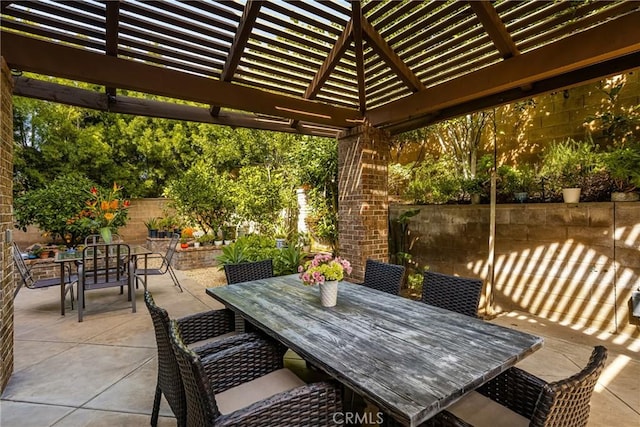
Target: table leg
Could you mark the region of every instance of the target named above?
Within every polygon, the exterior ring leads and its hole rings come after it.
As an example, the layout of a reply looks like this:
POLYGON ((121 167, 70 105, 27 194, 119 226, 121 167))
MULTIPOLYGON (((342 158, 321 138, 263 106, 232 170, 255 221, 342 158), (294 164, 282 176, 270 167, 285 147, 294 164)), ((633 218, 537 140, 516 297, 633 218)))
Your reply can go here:
POLYGON ((61 315, 64 316, 65 314, 65 275, 64 262, 60 262, 60 279, 61 301, 61 315))

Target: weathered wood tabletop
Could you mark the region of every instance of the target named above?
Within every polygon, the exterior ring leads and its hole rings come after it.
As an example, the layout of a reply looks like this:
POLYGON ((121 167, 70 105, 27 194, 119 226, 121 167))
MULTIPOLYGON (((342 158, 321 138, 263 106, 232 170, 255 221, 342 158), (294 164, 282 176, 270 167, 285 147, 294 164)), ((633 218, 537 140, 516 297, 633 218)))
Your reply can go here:
POLYGON ((208 288, 207 293, 241 315, 250 322, 379 407, 405 425, 416 426, 452 403, 464 394, 491 379, 542 346, 542 338, 407 299, 380 292, 346 282, 340 282, 337 306, 330 308, 321 307, 317 287, 304 286, 296 274, 216 288, 208 288))

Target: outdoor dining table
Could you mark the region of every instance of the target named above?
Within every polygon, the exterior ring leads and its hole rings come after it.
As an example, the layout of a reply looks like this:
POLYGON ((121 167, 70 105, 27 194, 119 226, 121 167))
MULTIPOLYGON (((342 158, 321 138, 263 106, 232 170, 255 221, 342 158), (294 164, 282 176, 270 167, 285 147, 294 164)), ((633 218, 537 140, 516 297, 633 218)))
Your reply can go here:
POLYGON ((329 308, 321 306, 317 287, 304 286, 296 274, 207 289, 207 293, 256 327, 293 350, 310 363, 324 371, 404 425, 417 426, 471 391, 493 378, 543 346, 542 338, 415 301, 346 282, 340 282, 337 306, 329 308))
MULTIPOLYGON (((77 250, 75 251, 71 251, 59 252, 55 254, 54 262, 60 265, 60 278, 61 300, 61 315, 65 316, 65 288, 64 284, 65 268, 65 263, 71 263, 82 260, 82 250, 77 250)), ((147 256, 153 252, 146 247, 139 245, 130 245, 130 249, 131 261, 135 267, 138 257, 143 256, 144 260, 144 267, 146 272, 147 266, 147 256)), ((146 290, 147 276, 145 272, 144 277, 144 286, 146 290)))

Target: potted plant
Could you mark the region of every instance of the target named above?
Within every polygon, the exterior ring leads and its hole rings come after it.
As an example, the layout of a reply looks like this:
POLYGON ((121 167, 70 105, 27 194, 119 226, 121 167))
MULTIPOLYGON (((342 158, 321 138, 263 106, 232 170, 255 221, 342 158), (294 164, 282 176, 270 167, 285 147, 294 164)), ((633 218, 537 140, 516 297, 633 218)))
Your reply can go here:
POLYGON ((180 247, 183 249, 187 249, 189 247, 188 238, 184 237, 181 237, 180 242, 180 247))
POLYGON ((158 218, 154 217, 145 220, 144 224, 147 229, 149 238, 157 238, 158 226, 158 218))
POLYGON ((352 270, 350 263, 346 260, 339 257, 334 257, 330 254, 318 254, 310 261, 306 262, 304 266, 299 267, 300 278, 305 285, 319 285, 321 302, 322 306, 327 307, 331 307, 335 306, 337 302, 338 282, 344 278, 345 273, 350 274, 352 270))
POLYGON ((194 247, 196 248, 200 247, 201 243, 202 243, 200 239, 205 235, 204 231, 200 230, 197 230, 193 232, 193 236, 195 240, 194 243, 194 247))
POLYGON ((236 228, 233 226, 226 226, 222 228, 222 230, 224 245, 230 245, 235 239, 236 232, 236 228))
POLYGON ((564 203, 579 203, 581 188, 585 176, 589 173, 596 167, 597 162, 594 144, 589 141, 577 142, 570 139, 564 142, 552 144, 543 155, 541 174, 549 178, 550 184, 557 189, 561 189, 564 203))
POLYGON ((286 246, 286 242, 288 235, 288 231, 285 224, 283 219, 280 219, 274 226, 274 235, 276 243, 276 247, 280 249, 284 248, 286 246))
POLYGON ((604 155, 604 163, 607 171, 613 182, 614 190, 611 195, 611 201, 635 201, 639 200, 640 196, 635 190, 640 186, 640 146, 635 147, 617 148, 609 152, 604 155))
POLYGON ((464 193, 469 195, 470 200, 472 204, 479 204, 481 200, 481 196, 486 193, 484 189, 484 180, 479 177, 475 177, 464 179, 461 183, 461 187, 464 193))

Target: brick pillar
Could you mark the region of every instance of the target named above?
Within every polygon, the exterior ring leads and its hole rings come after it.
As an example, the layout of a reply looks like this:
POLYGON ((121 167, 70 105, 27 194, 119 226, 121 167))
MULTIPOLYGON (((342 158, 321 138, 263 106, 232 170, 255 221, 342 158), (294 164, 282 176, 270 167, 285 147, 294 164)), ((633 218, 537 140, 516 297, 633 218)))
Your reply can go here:
POLYGON ((338 168, 339 190, 338 210, 339 252, 353 264, 352 281, 363 281, 366 258, 388 262, 388 188, 389 134, 381 130, 367 126, 361 126, 340 136, 338 143, 338 168))
POLYGON ((13 319, 14 314, 13 297, 15 286, 13 278, 13 265, 11 249, 11 242, 6 240, 6 231, 12 229, 12 198, 13 180, 12 176, 13 168, 13 130, 12 97, 13 81, 10 70, 5 62, 4 58, 0 58, 1 77, 0 84, 0 262, 1 266, 0 287, 0 393, 4 390, 13 371, 14 328, 13 319))

